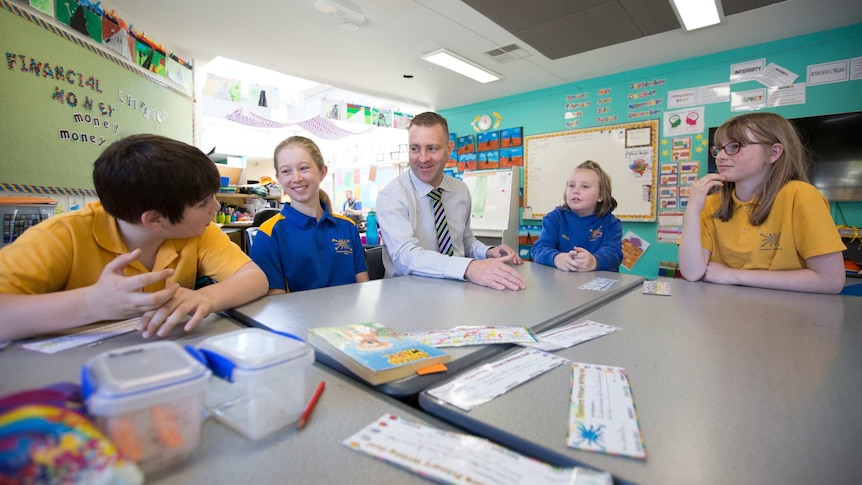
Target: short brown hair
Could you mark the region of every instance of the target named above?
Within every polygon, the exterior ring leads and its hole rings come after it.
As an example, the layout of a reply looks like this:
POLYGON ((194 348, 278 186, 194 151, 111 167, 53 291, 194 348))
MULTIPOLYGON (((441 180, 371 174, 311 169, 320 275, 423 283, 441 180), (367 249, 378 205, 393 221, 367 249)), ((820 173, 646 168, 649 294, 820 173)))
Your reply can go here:
POLYGON ((440 115, 434 112, 423 112, 411 119, 410 127, 416 126, 431 127, 438 125, 442 125, 444 133, 449 133, 448 123, 446 119, 440 115))
POLYGON ((140 223, 140 215, 154 209, 174 224, 181 222, 185 209, 213 196, 220 188, 220 176, 215 164, 198 148, 176 140, 153 134, 139 134, 123 138, 109 145, 94 163, 93 178, 96 191, 105 210, 117 219, 132 223, 140 223))

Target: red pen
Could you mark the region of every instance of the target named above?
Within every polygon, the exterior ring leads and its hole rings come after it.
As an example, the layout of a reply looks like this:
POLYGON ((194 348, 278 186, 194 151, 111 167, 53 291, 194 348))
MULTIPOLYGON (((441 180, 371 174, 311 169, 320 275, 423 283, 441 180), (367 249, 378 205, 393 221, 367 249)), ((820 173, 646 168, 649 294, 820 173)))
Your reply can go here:
POLYGON ((311 399, 307 405, 300 418, 297 424, 297 428, 301 429, 306 425, 308 420, 318 401, 324 389, 325 385, 325 381, 320 381, 311 399))

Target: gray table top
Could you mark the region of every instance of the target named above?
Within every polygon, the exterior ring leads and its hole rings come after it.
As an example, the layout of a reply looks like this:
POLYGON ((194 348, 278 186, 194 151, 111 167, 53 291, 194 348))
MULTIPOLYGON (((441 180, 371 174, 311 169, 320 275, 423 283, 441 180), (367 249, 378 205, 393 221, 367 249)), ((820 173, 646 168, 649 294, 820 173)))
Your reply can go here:
MULTIPOLYGON (((527 288, 522 291, 499 291, 464 282, 413 276, 406 276, 267 297, 229 311, 230 316, 246 324, 294 334, 305 338, 308 328, 374 321, 403 332, 443 329, 466 325, 523 325, 536 331, 554 326, 576 314, 595 308, 641 285, 643 277, 610 272, 568 273, 546 266, 528 262, 516 267, 526 280, 527 288), (578 287, 596 278, 606 278, 618 281, 606 291, 583 290, 578 287)), ((454 372, 468 368, 506 349, 509 346, 471 346, 446 349, 452 357, 447 373, 415 376, 378 386, 377 390, 401 398, 409 398, 454 372)), ((349 374, 347 370, 319 352, 318 360, 349 374)))
MULTIPOLYGON (((344 440, 385 414, 393 414, 442 429, 455 430, 451 426, 385 395, 376 392, 316 362, 309 368, 306 380, 306 395, 310 397, 320 380, 326 380, 326 388, 307 426, 301 432, 292 427, 258 440, 248 439, 209 417, 202 425, 200 445, 188 459, 173 467, 147 475, 147 483, 164 484, 213 483, 428 483, 425 479, 343 446, 344 440)), ((49 355, 21 349, 14 345, 0 351, 0 395, 63 381, 78 382, 80 367, 91 357, 103 351, 143 343, 144 339, 135 332, 106 340, 99 346, 85 346, 49 355)), ((210 315, 197 330, 189 334, 175 331, 167 337, 181 344, 194 344, 205 338, 244 327, 216 315, 210 315)))
POLYGON ((672 296, 650 296, 634 291, 605 306, 578 317, 573 321, 591 320, 619 327, 621 331, 554 353, 574 361, 626 368, 648 457, 643 461, 574 450, 566 446, 572 366, 562 365, 467 413, 423 393, 418 400, 425 410, 475 434, 489 437, 504 445, 560 466, 582 464, 611 472, 617 480, 650 483, 861 483, 862 463, 858 457, 862 428, 858 405, 862 398, 862 297, 809 294, 671 280, 672 296))

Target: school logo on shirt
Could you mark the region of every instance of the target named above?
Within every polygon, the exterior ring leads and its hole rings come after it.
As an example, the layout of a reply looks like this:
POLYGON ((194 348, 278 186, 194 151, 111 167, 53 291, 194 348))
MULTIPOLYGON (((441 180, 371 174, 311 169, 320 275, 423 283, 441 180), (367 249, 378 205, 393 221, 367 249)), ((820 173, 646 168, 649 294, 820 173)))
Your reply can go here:
POLYGON ((332 241, 334 244, 335 253, 351 255, 353 254, 352 246, 351 248, 349 239, 337 239, 333 238, 332 241))
POLYGON ((590 230, 590 239, 588 239, 592 242, 597 240, 603 237, 603 233, 601 225, 599 228, 593 229, 590 230))
POLYGON ((768 234, 760 233, 761 239, 761 251, 775 251, 781 249, 779 244, 780 242, 781 232, 771 233, 768 234))

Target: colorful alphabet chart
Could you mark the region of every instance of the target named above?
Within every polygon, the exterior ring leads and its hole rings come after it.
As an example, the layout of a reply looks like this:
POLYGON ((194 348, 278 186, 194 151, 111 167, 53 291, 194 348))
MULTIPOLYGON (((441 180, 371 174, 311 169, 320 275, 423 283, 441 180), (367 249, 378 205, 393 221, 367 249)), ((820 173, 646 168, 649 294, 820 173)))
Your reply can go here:
POLYGON ((386 414, 344 441, 344 446, 381 460, 438 483, 516 485, 522 484, 579 485, 612 485, 611 474, 580 468, 557 468, 511 451, 487 440, 470 435, 446 431, 403 419, 397 416, 386 414))
POLYGON ((626 372, 623 368, 582 363, 573 363, 572 387, 567 444, 570 447, 582 450, 645 459, 646 453, 626 372))

